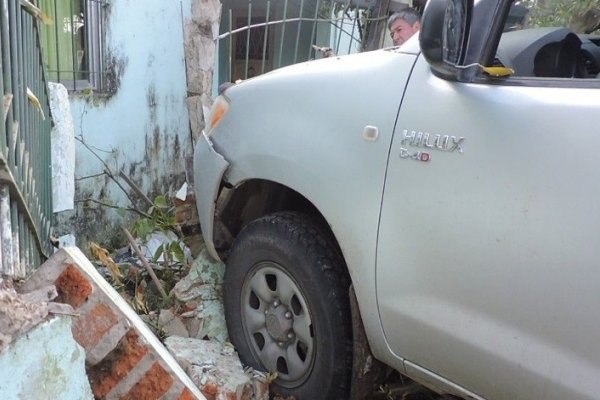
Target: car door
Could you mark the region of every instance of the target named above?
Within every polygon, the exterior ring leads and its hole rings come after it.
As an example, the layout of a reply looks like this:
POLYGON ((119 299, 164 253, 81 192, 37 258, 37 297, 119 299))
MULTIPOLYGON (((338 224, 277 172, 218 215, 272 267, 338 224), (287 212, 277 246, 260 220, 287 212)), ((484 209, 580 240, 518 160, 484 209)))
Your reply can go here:
POLYGON ((597 121, 600 114, 600 90, 594 80, 580 80, 576 85, 563 79, 545 79, 520 82, 464 83, 447 81, 434 76, 422 56, 416 65, 401 106, 391 149, 383 199, 377 256, 377 297, 383 329, 391 351, 405 360, 407 372, 438 375, 483 397, 498 399, 592 399, 600 392, 600 347, 596 344, 600 329, 600 258, 600 132, 597 121))

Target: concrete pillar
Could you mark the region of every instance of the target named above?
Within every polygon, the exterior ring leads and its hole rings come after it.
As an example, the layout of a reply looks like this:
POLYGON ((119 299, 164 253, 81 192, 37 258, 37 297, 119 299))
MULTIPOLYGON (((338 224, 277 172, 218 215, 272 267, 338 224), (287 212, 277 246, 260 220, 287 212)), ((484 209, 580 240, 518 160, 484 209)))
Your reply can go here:
POLYGON ((184 32, 185 58, 186 56, 188 96, 187 100, 191 131, 194 142, 200 135, 205 126, 205 117, 212 103, 211 95, 214 70, 216 63, 216 42, 219 30, 221 11, 221 4, 219 0, 192 0, 192 19, 185 22, 184 32))

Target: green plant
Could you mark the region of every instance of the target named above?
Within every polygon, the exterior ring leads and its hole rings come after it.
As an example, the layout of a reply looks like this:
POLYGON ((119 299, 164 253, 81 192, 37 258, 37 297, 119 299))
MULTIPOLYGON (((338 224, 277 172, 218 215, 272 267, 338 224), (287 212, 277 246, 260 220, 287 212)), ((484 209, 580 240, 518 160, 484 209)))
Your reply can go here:
POLYGON ((524 6, 530 9, 529 24, 532 27, 540 27, 563 26, 567 27, 578 33, 589 32, 593 30, 598 29, 600 20, 600 0, 525 0, 515 3, 524 6))
POLYGON ((153 232, 159 231, 164 232, 173 232, 177 237, 177 239, 160 245, 153 256, 154 260, 158 260, 162 255, 165 260, 165 265, 168 265, 171 260, 175 260, 186 265, 186 260, 185 255, 182 249, 182 237, 181 230, 176 220, 173 206, 169 206, 166 196, 160 195, 155 198, 147 212, 147 216, 141 217, 134 222, 131 233, 144 240, 153 232))

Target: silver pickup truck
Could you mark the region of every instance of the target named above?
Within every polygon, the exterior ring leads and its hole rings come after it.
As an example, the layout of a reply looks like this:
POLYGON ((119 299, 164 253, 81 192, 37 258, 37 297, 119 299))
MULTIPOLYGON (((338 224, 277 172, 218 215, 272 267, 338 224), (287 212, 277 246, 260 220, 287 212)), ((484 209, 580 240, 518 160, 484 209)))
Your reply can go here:
POLYGON ((562 1, 458 0, 430 0, 424 12, 420 34, 400 47, 298 64, 228 87, 215 101, 205 133, 197 144, 194 159, 195 188, 202 231, 211 255, 226 261, 225 306, 229 335, 245 364, 274 373, 273 392, 303 400, 358 398, 356 386, 379 363, 440 393, 475 399, 599 399, 600 395, 600 155, 600 78, 600 37, 594 34, 600 20, 599 1, 573 2, 574 7, 589 4, 589 13, 564 17, 565 9, 551 8, 562 1), (526 13, 515 20, 513 7, 525 7, 526 13))

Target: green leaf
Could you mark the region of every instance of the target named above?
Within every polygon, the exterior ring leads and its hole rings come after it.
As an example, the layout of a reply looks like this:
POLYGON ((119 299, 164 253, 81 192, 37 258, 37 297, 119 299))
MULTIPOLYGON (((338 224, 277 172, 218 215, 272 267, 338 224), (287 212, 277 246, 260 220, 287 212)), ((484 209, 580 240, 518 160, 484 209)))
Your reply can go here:
POLYGON ((164 246, 162 243, 157 249, 154 255, 154 261, 157 262, 157 261, 163 253, 164 251, 164 246))
POLYGON ((140 238, 145 239, 148 235, 154 231, 155 227, 155 222, 150 219, 146 218, 142 218, 135 222, 133 229, 135 234, 140 238))
POLYGON ((127 210, 123 208, 118 208, 117 210, 117 214, 122 218, 124 218, 126 216, 127 212, 127 210))
POLYGON ((168 208, 168 206, 166 198, 164 195, 158 195, 154 200, 154 206, 160 209, 164 209, 168 208))
POLYGON ((177 260, 178 261, 182 263, 184 263, 185 259, 185 256, 183 251, 178 241, 172 241, 170 245, 170 249, 172 253, 177 260))

